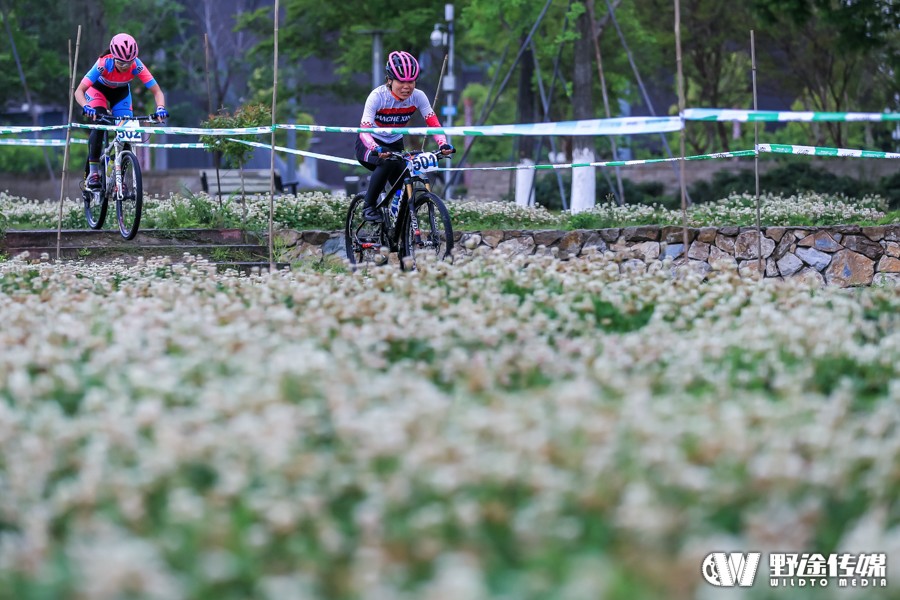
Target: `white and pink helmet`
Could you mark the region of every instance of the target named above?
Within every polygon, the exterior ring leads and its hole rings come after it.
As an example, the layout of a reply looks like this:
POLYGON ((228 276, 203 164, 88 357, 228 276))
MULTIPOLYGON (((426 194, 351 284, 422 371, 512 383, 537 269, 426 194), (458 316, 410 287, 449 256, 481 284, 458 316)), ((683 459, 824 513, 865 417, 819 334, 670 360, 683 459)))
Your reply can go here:
POLYGON ((391 79, 407 82, 414 81, 419 77, 419 65, 414 56, 405 51, 394 51, 389 54, 385 69, 387 76, 391 79))
POLYGON ((138 56, 138 46, 134 38, 130 35, 126 33, 119 33, 114 36, 110 42, 109 49, 114 59, 122 61, 132 61, 138 56))

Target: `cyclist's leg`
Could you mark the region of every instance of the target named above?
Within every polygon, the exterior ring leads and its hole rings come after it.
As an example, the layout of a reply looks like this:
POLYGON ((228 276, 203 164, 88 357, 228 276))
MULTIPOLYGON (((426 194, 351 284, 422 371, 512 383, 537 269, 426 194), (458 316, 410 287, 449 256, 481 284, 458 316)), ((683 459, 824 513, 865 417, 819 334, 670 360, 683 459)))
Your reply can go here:
POLYGON ((129 117, 133 116, 132 98, 130 88, 130 84, 116 89, 116 93, 110 95, 111 114, 115 117, 129 117))
MULTIPOLYGON (((89 136, 89 144, 88 163, 89 167, 88 178, 88 185, 93 187, 100 186, 99 163, 103 135, 101 130, 91 129, 89 136)), ((93 87, 89 87, 85 92, 85 97, 87 100, 87 104, 95 109, 99 115, 108 114, 108 101, 105 95, 100 91, 93 87)))
MULTIPOLYGON (((378 195, 385 189, 385 185, 389 182, 393 183, 402 173, 403 169, 402 163, 395 161, 387 161, 380 158, 363 145, 361 140, 357 137, 356 144, 356 156, 360 164, 372 172, 366 192, 365 200, 364 219, 379 222, 384 219, 376 207, 378 195)), ((403 142, 401 140, 391 144, 384 144, 388 148, 395 151, 403 151, 403 142)))
MULTIPOLYGON (((113 94, 109 94, 109 98, 111 107, 111 113, 113 117, 129 117, 133 116, 132 96, 131 97, 130 84, 116 89, 113 94)), ((131 149, 127 143, 124 148, 131 149)))

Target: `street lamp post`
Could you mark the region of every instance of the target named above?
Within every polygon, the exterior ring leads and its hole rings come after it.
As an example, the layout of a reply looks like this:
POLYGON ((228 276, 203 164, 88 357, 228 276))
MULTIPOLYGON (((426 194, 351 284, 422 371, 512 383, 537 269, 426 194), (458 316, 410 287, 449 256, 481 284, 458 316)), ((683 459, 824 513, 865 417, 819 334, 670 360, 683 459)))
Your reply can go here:
MULTIPOLYGON (((438 47, 443 46, 447 48, 448 60, 448 72, 443 79, 443 88, 446 95, 442 115, 447 118, 445 122, 447 127, 452 127, 453 119, 456 113, 456 107, 453 100, 455 89, 454 62, 454 7, 453 3, 446 3, 445 8, 445 24, 436 24, 429 38, 433 46, 438 47)), ((451 173, 447 170, 444 174, 445 182, 445 190, 444 194, 447 199, 451 199, 451 191, 450 187, 451 173)), ((448 144, 451 138, 447 135, 448 144)))
POLYGON ((384 82, 385 72, 385 67, 383 47, 383 35, 396 32, 394 29, 381 30, 383 29, 372 29, 370 30, 359 30, 355 33, 372 35, 372 85, 374 89, 384 82))

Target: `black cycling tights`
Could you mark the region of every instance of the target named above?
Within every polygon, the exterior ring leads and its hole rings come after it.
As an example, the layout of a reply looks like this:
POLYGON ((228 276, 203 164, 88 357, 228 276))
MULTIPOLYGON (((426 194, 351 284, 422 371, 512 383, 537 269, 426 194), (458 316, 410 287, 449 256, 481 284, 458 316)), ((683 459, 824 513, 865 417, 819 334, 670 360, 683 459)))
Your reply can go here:
MULTIPOLYGON (((357 137, 356 144, 356 156, 360 164, 372 172, 366 192, 365 201, 367 206, 375 206, 379 194, 384 191, 387 184, 394 184, 402 174, 406 164, 398 160, 386 160, 379 158, 372 152, 368 150, 357 137)), ((395 151, 404 151, 402 139, 392 144, 385 144, 386 148, 395 151)))

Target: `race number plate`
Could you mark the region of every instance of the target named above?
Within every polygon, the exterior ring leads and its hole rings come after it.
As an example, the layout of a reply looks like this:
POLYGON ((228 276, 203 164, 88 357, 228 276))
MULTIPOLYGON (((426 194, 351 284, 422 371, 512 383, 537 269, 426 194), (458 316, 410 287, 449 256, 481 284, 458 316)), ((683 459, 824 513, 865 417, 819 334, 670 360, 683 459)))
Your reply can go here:
POLYGON ((117 139, 123 142, 138 143, 142 142, 142 132, 137 130, 140 124, 136 121, 125 121, 120 123, 120 125, 124 123, 125 130, 117 132, 117 139))
POLYGON ((413 167, 418 171, 423 172, 427 172, 435 170, 439 168, 439 161, 440 157, 438 154, 431 152, 424 152, 415 156, 413 160, 413 167))

